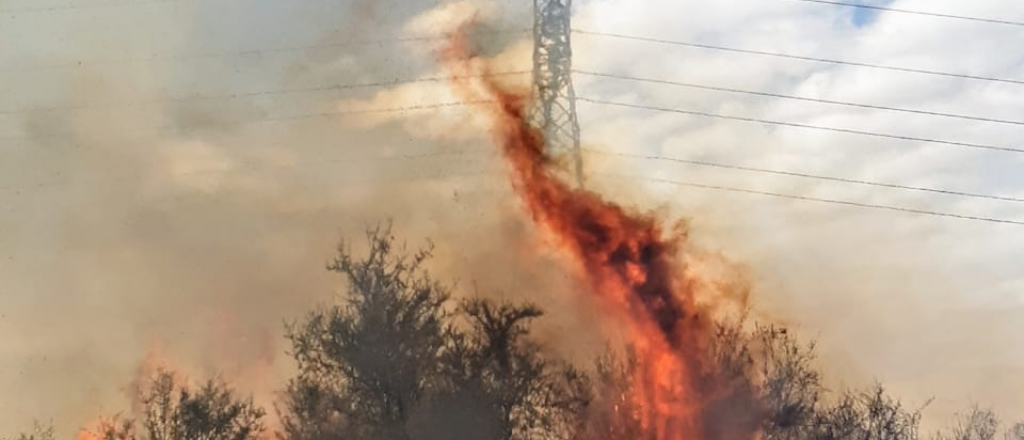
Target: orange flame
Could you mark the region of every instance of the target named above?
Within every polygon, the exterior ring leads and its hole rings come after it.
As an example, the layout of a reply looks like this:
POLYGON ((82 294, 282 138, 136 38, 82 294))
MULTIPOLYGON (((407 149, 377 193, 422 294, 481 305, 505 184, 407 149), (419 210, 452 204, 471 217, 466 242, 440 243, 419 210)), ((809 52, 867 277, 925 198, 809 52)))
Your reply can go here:
MULTIPOLYGON (((511 184, 533 222, 552 237, 552 244, 574 264, 581 279, 595 297, 624 328, 638 360, 628 387, 631 395, 624 396, 633 408, 640 408, 640 414, 620 416, 638 418, 642 438, 662 440, 738 440, 756 437, 760 411, 753 383, 745 378, 737 380, 715 371, 711 346, 716 326, 695 299, 696 284, 679 255, 688 238, 683 233, 669 236, 655 217, 628 211, 592 192, 574 189, 556 176, 551 157, 545 156, 543 135, 527 122, 528 92, 511 90, 489 79, 487 61, 471 55, 464 32, 456 32, 443 56, 448 66, 463 78, 473 75, 479 79, 454 83, 466 100, 487 100, 497 102, 490 114, 493 135, 511 169, 511 184)), ((620 414, 618 402, 607 414, 620 414)))

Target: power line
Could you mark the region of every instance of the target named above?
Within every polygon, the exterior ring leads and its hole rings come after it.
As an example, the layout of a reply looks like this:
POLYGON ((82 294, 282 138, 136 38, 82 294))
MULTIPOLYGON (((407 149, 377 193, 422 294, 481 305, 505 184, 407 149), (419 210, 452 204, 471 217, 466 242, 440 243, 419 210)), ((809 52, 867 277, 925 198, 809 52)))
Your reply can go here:
POLYGON ((134 1, 124 1, 71 5, 48 6, 17 8, 8 8, 0 9, 0 14, 36 13, 37 12, 54 12, 111 7, 140 6, 181 3, 184 0, 136 0, 134 1))
POLYGON ((899 112, 986 122, 1019 125, 1024 125, 1024 121, 999 119, 967 115, 920 110, 850 102, 765 92, 763 92, 698 84, 611 74, 575 70, 576 73, 590 76, 667 85, 698 89, 778 98, 852 107, 899 112))
MULTIPOLYGON (((271 122, 285 122, 321 118, 326 118, 344 115, 385 113, 395 113, 430 110, 466 106, 492 104, 496 102, 492 100, 479 100, 475 101, 463 101, 428 104, 401 107, 349 110, 343 110, 287 116, 268 118, 264 118, 213 125, 207 128, 225 128, 271 122)), ((34 136, 16 136, 0 137, 0 141, 5 140, 16 140, 31 139, 35 140, 69 138, 85 135, 82 133, 61 133, 52 135, 34 136)), ((174 126, 165 126, 163 127, 155 127, 137 132, 133 134, 157 134, 167 132, 190 132, 198 128, 191 128, 182 129, 174 126)))
POLYGON ((192 60, 258 56, 307 50, 327 49, 378 44, 391 44, 411 42, 432 41, 442 40, 449 37, 445 35, 427 36, 372 40, 355 40, 343 42, 312 45, 303 45, 285 46, 268 48, 206 53, 182 54, 129 58, 110 59, 47 65, 25 66, 1 69, 4 72, 28 72, 42 70, 51 70, 111 65, 138 64, 192 60))
POLYGON ((827 181, 861 185, 924 192, 992 200, 1024 203, 1024 199, 1020 198, 990 195, 932 188, 893 184, 854 179, 809 174, 803 173, 742 166, 703 161, 651 155, 645 155, 625 153, 591 149, 584 149, 588 152, 605 155, 651 160, 667 161, 692 165, 744 171, 813 179, 827 181))
MULTIPOLYGON (((287 53, 311 50, 331 49, 343 47, 394 44, 430 41, 442 41, 451 38, 452 34, 428 35, 368 40, 353 40, 319 44, 286 46, 206 53, 178 54, 159 56, 84 61, 59 64, 28 66, 19 66, 0 69, 0 72, 28 72, 42 70, 68 69, 95 66, 151 63, 206 59, 262 56, 272 54, 287 53)), ((508 35, 523 34, 528 31, 520 29, 496 29, 473 31, 481 34, 494 35, 508 35)))
POLYGON ((849 129, 797 123, 736 116, 690 110, 677 109, 631 104, 578 97, 579 101, 618 107, 682 114, 720 119, 755 123, 826 131, 860 135, 864 136, 930 143, 989 150, 1017 153, 1024 153, 1024 149, 1009 147, 934 139, 849 129))
MULTIPOLYGON (((346 179, 345 181, 321 182, 310 184, 299 183, 295 187, 306 190, 329 188, 339 188, 344 189, 372 187, 376 189, 397 187, 405 189, 411 187, 415 190, 425 188, 421 185, 412 187, 412 184, 421 184, 444 179, 458 178, 463 179, 477 179, 495 176, 493 172, 481 171, 473 172, 446 172, 442 174, 425 173, 413 176, 408 175, 395 178, 390 178, 383 182, 366 179, 346 179)), ((158 204, 212 195, 208 194, 183 193, 184 194, 164 195, 153 198, 153 202, 158 204)), ((462 192, 468 194, 480 193, 491 194, 501 192, 493 188, 486 188, 478 182, 462 192)), ((463 189, 458 185, 450 185, 451 189, 455 190, 455 196, 458 197, 459 191, 463 189)))
POLYGON ((773 57, 840 65, 845 65, 929 75, 976 80, 1024 85, 1024 80, 989 77, 913 68, 831 59, 795 55, 776 52, 746 49, 663 39, 581 30, 573 30, 578 34, 598 36, 621 39, 697 48, 773 57))
MULTIPOLYGON (((392 156, 368 156, 298 162, 281 165, 271 166, 275 170, 305 168, 312 165, 326 165, 348 163, 384 161, 413 160, 451 156, 464 156, 480 154, 486 151, 479 149, 465 150, 440 151, 410 154, 400 154, 392 156)), ((0 191, 19 192, 30 189, 35 190, 82 184, 79 182, 51 182, 17 186, 0 186, 0 191)), ((206 169, 174 173, 173 176, 178 177, 199 176, 227 171, 222 169, 206 169)), ((135 179, 103 179, 103 183, 116 183, 129 181, 135 179)), ((256 164, 241 164, 243 168, 252 169, 256 164)))
POLYGON ((986 217, 965 215, 895 206, 872 204, 833 199, 812 197, 733 187, 697 183, 649 177, 608 173, 596 173, 605 176, 633 181, 640 179, 679 186, 758 195, 797 200, 834 204, 855 207, 899 212, 976 221, 1024 226, 1024 221, 1019 221, 986 217))
POLYGON ((870 5, 840 1, 812 0, 788 0, 791 1, 797 1, 847 7, 880 11, 893 12, 918 15, 945 18, 965 20, 994 24, 1017 26, 1024 27, 1024 22, 968 16, 912 10, 870 5))
POLYGON ((106 8, 131 7, 172 4, 198 4, 214 0, 130 0, 128 1, 112 1, 81 4, 72 4, 45 6, 23 7, 8 8, 0 9, 0 14, 36 13, 55 12, 68 12, 78 10, 106 8))
POLYGON ((398 79, 387 81, 347 84, 339 84, 300 88, 207 95, 186 96, 160 99, 111 103, 92 104, 1 110, 0 114, 10 115, 37 112, 66 111, 151 104, 238 99, 265 96, 272 96, 364 88, 385 87, 406 84, 432 82, 458 81, 467 79, 491 77, 499 77, 519 75, 530 73, 530 71, 524 70, 473 75, 428 77, 424 78, 398 79))

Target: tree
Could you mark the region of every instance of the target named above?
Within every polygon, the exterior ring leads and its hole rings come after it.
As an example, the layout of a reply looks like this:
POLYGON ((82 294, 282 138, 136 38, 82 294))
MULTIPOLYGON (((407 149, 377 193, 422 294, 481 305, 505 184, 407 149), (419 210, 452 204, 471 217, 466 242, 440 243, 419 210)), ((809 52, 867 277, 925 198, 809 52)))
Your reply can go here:
POLYGON ((432 279, 421 266, 432 255, 429 247, 410 255, 397 245, 388 225, 367 232, 369 251, 365 258, 359 259, 342 243, 328 270, 344 275, 350 287, 345 303, 311 312, 302 323, 289 326, 288 334, 301 374, 289 384, 282 411, 285 433, 289 438, 306 440, 319 439, 328 434, 346 434, 368 439, 408 439, 405 430, 411 414, 438 381, 441 359, 451 331, 444 306, 449 297, 449 289, 432 279))
POLYGON ((644 440, 643 421, 653 415, 650 408, 646 408, 631 397, 635 396, 633 378, 636 371, 638 361, 631 350, 627 348, 625 358, 620 358, 610 350, 596 360, 591 388, 590 403, 581 416, 584 427, 577 437, 581 440, 644 440))
MULTIPOLYGON (((546 350, 531 334, 531 325, 545 314, 538 305, 485 299, 451 301, 450 287, 434 280, 424 268, 432 254, 431 246, 412 252, 397 244, 389 224, 367 232, 368 253, 358 258, 343 242, 327 269, 342 275, 348 283, 348 295, 340 303, 319 308, 286 328, 299 372, 287 384, 278 406, 284 440, 652 440, 649 428, 657 409, 633 397, 641 393, 634 386, 644 367, 628 345, 621 352, 610 349, 594 363, 592 376, 546 350)), ((697 409, 686 413, 703 419, 704 437, 711 439, 743 438, 756 426, 763 440, 919 440, 920 409, 909 409, 888 394, 881 385, 828 398, 815 362, 815 344, 801 342, 783 327, 747 325, 742 320, 717 322, 716 332, 701 340, 709 350, 699 362, 702 383, 716 386, 697 409)), ((176 380, 175 375, 162 370, 144 384, 137 397, 139 408, 132 418, 107 420, 93 432, 82 431, 79 440, 259 440, 265 435, 264 411, 238 395, 223 382, 211 380, 194 389, 176 380)), ((974 407, 933 440, 995 440, 1000 422, 991 410, 974 407)), ((53 429, 37 426, 35 430, 7 440, 53 440, 53 429)), ((1024 440, 1024 423, 1010 427, 1004 440, 1024 440)))
POLYGON ((489 403, 495 406, 501 440, 556 438, 568 438, 578 430, 578 414, 588 401, 587 380, 583 374, 569 364, 547 356, 537 344, 528 338, 530 321, 544 315, 541 309, 531 304, 496 303, 488 300, 470 300, 463 303, 460 313, 472 324, 468 339, 460 339, 466 347, 457 351, 464 354, 464 360, 458 364, 462 368, 457 378, 465 383, 479 384, 489 396, 489 403))
POLYGON ((278 408, 284 433, 288 439, 303 440, 319 440, 351 438, 356 437, 356 428, 353 421, 353 412, 357 410, 342 393, 340 384, 332 383, 328 378, 307 373, 301 373, 299 377, 290 380, 281 396, 282 400, 278 408))
POLYGON ((939 433, 936 437, 937 440, 995 440, 999 427, 1000 422, 994 412, 989 409, 983 409, 977 406, 975 406, 966 413, 960 415, 953 426, 946 431, 939 433))
POLYGON ((131 419, 123 420, 113 419, 100 424, 99 431, 88 437, 109 440, 258 440, 265 431, 263 420, 265 412, 253 404, 251 400, 242 400, 223 382, 211 380, 194 390, 179 384, 172 373, 160 370, 140 395, 141 408, 140 421, 131 419))
POLYGON ((1006 440, 1024 440, 1024 422, 1020 422, 1015 424, 1009 428, 1005 435, 1006 440))
POLYGON ((758 367, 757 375, 760 379, 758 396, 766 411, 762 422, 765 440, 774 440, 778 439, 793 440, 805 438, 807 434, 807 427, 812 423, 819 406, 823 389, 820 373, 814 364, 815 358, 815 346, 813 342, 804 344, 799 341, 785 328, 758 325, 748 339, 753 346, 754 353, 748 360, 758 367))
POLYGON ((21 433, 14 437, 0 437, 3 440, 55 440, 54 430, 53 426, 36 423, 31 431, 21 433))
POLYGON ((920 421, 920 410, 909 410, 900 402, 889 396, 880 384, 869 390, 844 393, 835 404, 819 409, 814 418, 808 438, 824 440, 917 440, 920 421))
MULTIPOLYGON (((746 402, 725 402, 721 408, 713 408, 721 424, 727 428, 739 426, 748 427, 752 425, 761 430, 766 440, 806 438, 818 408, 822 388, 820 374, 814 364, 814 344, 802 344, 785 329, 772 326, 744 326, 743 319, 735 321, 723 321, 719 323, 711 345, 711 372, 717 379, 751 391, 736 394, 746 402)), ((598 359, 595 369, 594 391, 595 399, 586 416, 588 428, 585 439, 638 439, 644 437, 643 420, 652 418, 650 409, 635 401, 632 380, 638 367, 637 358, 628 347, 624 359, 610 353, 598 359)), ((728 438, 729 433, 715 432, 728 438)))
POLYGON ((585 378, 572 367, 548 354, 529 338, 529 323, 543 314, 536 306, 480 300, 465 301, 451 308, 449 288, 433 280, 422 267, 431 256, 430 247, 411 253, 396 244, 389 225, 367 231, 368 253, 359 259, 343 244, 329 270, 344 274, 350 288, 344 303, 315 311, 287 330, 300 371, 287 387, 280 410, 286 438, 297 440, 314 440, 349 437, 363 439, 432 440, 436 439, 501 440, 568 438, 585 399, 585 378))

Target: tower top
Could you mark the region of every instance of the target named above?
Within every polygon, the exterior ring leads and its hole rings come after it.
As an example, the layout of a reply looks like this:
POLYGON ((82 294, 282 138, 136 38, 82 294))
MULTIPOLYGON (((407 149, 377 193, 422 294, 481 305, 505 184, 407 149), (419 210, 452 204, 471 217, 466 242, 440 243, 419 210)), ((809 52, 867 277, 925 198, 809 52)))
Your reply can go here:
POLYGON ((580 148, 580 131, 576 110, 575 94, 572 80, 571 13, 572 0, 534 0, 534 12, 533 95, 536 100, 531 116, 531 123, 544 133, 546 144, 546 154, 553 156, 570 158, 573 163, 573 173, 578 185, 583 186, 583 172, 580 148))

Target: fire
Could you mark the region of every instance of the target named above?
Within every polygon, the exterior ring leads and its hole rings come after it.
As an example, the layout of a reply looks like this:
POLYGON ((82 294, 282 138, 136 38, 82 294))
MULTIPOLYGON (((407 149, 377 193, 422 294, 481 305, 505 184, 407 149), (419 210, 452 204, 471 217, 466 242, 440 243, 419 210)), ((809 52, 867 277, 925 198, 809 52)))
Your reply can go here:
MULTIPOLYGON (((158 374, 163 373, 170 374, 174 380, 183 383, 188 381, 187 375, 173 363, 166 347, 161 340, 152 340, 149 345, 147 353, 137 367, 133 378, 124 390, 130 404, 128 416, 143 416, 145 411, 143 399, 150 386, 149 382, 158 374)), ((131 440, 136 438, 134 429, 129 421, 120 415, 109 417, 100 417, 88 423, 76 433, 75 440, 131 440)))
POLYGON ((134 439, 134 431, 129 427, 121 423, 116 416, 112 418, 102 418, 89 424, 87 427, 83 427, 76 433, 75 440, 130 440, 134 439))
POLYGON ((510 89, 487 78, 487 61, 471 55, 464 32, 457 32, 443 55, 447 65, 459 75, 484 73, 477 79, 453 84, 470 101, 488 100, 497 103, 490 110, 492 134, 510 168, 513 188, 530 219, 551 237, 551 243, 571 261, 588 290, 626 332, 637 360, 624 397, 605 413, 638 419, 642 438, 662 440, 734 440, 755 438, 760 413, 753 382, 745 377, 738 378, 716 371, 711 345, 717 327, 696 299, 697 281, 680 255, 688 239, 685 233, 669 234, 655 216, 633 212, 606 200, 596 193, 574 188, 557 177, 553 160, 545 155, 543 135, 527 122, 529 92, 510 89), (624 414, 620 407, 639 408, 639 414, 624 414))

